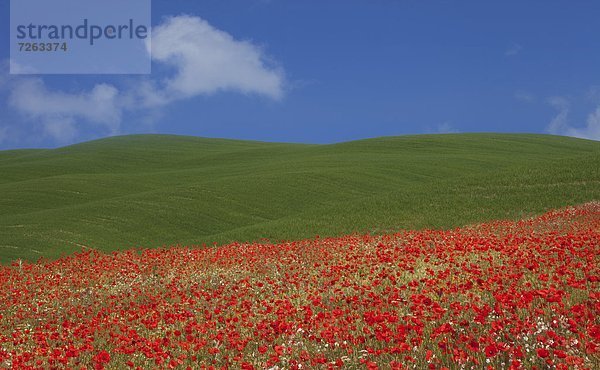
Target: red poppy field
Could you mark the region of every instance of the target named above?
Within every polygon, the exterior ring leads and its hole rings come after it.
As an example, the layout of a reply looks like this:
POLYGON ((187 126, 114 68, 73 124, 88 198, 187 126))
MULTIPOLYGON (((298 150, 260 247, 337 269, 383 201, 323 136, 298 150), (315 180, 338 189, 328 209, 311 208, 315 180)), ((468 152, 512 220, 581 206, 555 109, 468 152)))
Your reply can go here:
POLYGON ((546 369, 600 369, 600 293, 599 289, 600 223, 600 203, 591 204, 555 211, 536 218, 514 222, 502 221, 445 231, 406 231, 384 236, 357 235, 275 244, 234 244, 208 249, 178 247, 104 254, 88 251, 54 261, 43 261, 33 264, 17 262, 0 268, 0 368, 89 368, 124 369, 128 368, 303 369, 325 368, 410 369, 546 369))

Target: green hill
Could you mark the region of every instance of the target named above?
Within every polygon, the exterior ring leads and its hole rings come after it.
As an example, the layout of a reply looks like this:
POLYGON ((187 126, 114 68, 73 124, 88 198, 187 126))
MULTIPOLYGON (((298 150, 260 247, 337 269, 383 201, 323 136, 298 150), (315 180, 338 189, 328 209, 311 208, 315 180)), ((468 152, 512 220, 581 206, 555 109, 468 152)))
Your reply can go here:
POLYGON ((359 232, 381 232, 407 228, 446 228, 498 218, 514 218, 537 214, 549 209, 600 198, 600 142, 553 136, 508 134, 455 134, 389 137, 326 145, 301 145, 154 135, 114 137, 52 150, 0 151, 0 261, 5 262, 18 258, 34 260, 40 257, 53 258, 88 247, 108 251, 139 246, 152 247, 165 245, 257 240, 263 238, 275 240, 359 232))

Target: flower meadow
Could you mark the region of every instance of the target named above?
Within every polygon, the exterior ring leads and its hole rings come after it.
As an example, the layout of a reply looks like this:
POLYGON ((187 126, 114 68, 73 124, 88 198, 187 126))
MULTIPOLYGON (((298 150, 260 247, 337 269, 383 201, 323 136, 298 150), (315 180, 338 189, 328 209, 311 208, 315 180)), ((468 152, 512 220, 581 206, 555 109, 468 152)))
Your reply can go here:
POLYGON ((279 243, 232 244, 213 248, 174 247, 165 249, 132 250, 105 254, 89 250, 54 261, 18 262, 0 268, 0 367, 22 369, 84 368, 103 369, 338 369, 600 369, 600 301, 599 280, 600 232, 600 203, 590 204, 554 211, 535 218, 518 221, 501 221, 450 230, 404 231, 388 235, 355 235, 279 243))

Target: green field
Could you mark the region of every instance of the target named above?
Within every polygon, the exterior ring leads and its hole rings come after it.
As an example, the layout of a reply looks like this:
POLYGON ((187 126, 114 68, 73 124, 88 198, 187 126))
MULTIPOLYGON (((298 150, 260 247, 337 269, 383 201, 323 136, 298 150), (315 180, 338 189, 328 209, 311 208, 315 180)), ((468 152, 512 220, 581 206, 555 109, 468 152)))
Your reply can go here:
POLYGON ((109 138, 52 150, 25 150, 0 152, 0 261, 5 263, 18 258, 35 260, 41 257, 54 258, 86 248, 108 251, 139 246, 154 247, 165 245, 257 240, 263 238, 275 240, 334 235, 355 232, 387 232, 404 228, 446 228, 498 218, 518 218, 540 213, 548 209, 600 199, 600 142, 553 136, 514 134, 454 134, 388 137, 328 145, 283 144, 157 135, 141 135, 109 138))

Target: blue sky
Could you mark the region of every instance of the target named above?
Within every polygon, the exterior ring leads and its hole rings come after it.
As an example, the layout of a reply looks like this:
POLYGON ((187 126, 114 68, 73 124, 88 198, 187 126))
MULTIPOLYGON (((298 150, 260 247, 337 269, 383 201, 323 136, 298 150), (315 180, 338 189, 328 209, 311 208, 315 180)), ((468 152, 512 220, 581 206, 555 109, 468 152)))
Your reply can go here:
POLYGON ((0 0, 0 61, 0 149, 60 146, 111 135, 138 133, 162 133, 270 141, 328 143, 378 136, 444 132, 517 132, 550 133, 600 139, 600 1, 468 1, 364 0, 316 1, 252 0, 229 1, 152 0, 153 46, 153 75, 59 75, 9 76, 9 0, 0 0))

